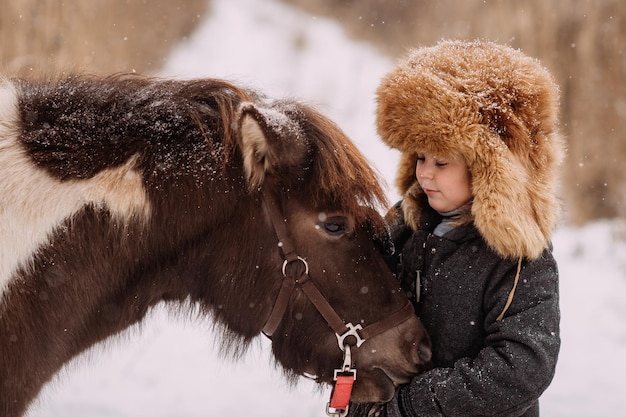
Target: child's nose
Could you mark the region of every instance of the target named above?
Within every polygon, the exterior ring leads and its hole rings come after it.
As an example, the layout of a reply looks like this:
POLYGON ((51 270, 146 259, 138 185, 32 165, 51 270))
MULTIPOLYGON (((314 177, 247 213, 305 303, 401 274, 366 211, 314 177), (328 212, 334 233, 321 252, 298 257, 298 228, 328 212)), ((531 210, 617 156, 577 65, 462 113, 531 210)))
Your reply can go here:
POLYGON ((416 173, 418 178, 423 178, 428 179, 432 178, 432 170, 428 168, 425 164, 423 164, 416 169, 416 173))

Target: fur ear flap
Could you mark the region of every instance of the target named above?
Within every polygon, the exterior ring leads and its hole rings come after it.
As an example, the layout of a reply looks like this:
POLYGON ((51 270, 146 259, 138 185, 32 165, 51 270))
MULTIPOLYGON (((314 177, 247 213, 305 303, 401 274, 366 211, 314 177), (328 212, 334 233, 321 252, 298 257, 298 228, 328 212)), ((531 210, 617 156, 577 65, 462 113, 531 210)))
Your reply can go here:
POLYGON ((298 175, 301 167, 306 164, 308 151, 304 134, 298 123, 283 109, 271 107, 270 108, 260 107, 253 103, 242 103, 240 108, 238 125, 240 141, 239 145, 243 159, 244 170, 250 191, 257 189, 263 184, 267 175, 282 173, 288 176, 298 175))

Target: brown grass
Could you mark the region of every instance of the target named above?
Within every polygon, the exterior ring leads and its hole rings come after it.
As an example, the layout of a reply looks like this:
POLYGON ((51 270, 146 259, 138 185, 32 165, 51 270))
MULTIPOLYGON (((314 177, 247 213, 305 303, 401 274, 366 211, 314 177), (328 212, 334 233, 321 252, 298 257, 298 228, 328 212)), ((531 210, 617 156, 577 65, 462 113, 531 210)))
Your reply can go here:
POLYGON ((23 75, 77 70, 100 74, 124 71, 133 71, 148 73, 158 70, 170 50, 182 38, 191 33, 206 10, 208 0, 63 0, 1 0, 0 5, 0 63, 3 73, 11 75, 23 75))
POLYGON ((568 140, 568 155, 563 168, 563 190, 569 222, 581 223, 598 218, 626 217, 626 163, 621 160, 626 157, 626 4, 623 0, 575 0, 558 2, 542 0, 507 1, 503 0, 347 0, 283 0, 317 14, 336 17, 354 37, 371 41, 391 57, 398 57, 411 47, 433 44, 443 38, 467 39, 484 38, 512 45, 542 60, 554 73, 562 89, 562 129, 568 140))

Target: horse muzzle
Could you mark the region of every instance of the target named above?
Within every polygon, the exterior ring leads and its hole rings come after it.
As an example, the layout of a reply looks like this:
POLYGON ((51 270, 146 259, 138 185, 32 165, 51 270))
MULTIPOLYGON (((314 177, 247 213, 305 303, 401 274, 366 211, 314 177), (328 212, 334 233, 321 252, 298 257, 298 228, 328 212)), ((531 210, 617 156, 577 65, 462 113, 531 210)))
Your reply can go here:
POLYGON ((431 351, 431 342, 421 322, 417 317, 413 316, 399 325, 367 340, 357 351, 355 355, 355 367, 359 372, 352 395, 352 402, 387 402, 393 397, 396 388, 400 385, 408 383, 412 378, 425 370, 430 369, 431 351))

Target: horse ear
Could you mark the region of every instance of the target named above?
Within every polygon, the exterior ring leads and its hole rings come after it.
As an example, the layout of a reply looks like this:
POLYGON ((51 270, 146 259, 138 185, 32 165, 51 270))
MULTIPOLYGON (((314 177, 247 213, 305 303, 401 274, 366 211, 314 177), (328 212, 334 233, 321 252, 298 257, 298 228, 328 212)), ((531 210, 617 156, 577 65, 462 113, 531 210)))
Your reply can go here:
POLYGON ((276 108, 263 108, 251 103, 243 103, 239 113, 240 146, 243 159, 244 170, 250 191, 259 188, 263 183, 267 175, 283 173, 289 176, 298 174, 299 169, 305 165, 308 151, 306 141, 300 125, 282 109, 276 108))

